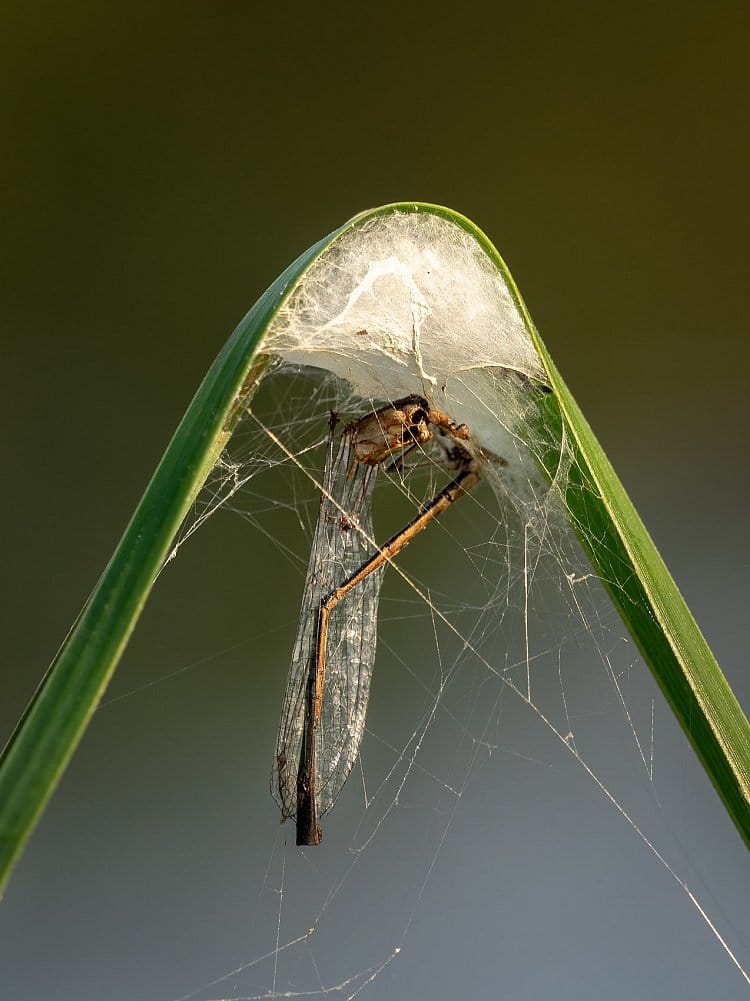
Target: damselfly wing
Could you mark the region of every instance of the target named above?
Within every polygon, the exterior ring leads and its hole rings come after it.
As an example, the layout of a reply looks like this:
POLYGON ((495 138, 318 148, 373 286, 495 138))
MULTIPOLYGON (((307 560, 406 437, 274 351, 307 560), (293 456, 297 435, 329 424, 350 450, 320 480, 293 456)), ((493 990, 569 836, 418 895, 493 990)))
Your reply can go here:
POLYGON ((322 835, 318 819, 333 805, 356 760, 364 728, 376 647, 378 597, 385 564, 436 516, 466 493, 480 479, 477 464, 463 444, 469 437, 467 429, 431 408, 423 398, 414 396, 399 401, 346 426, 336 449, 335 432, 336 418, 332 415, 319 513, 308 566, 298 628, 279 727, 272 790, 285 819, 296 816, 298 845, 319 844, 322 835), (446 452, 446 463, 459 472, 403 529, 380 547, 373 544, 372 499, 377 467, 389 459, 397 461, 411 449, 427 442, 436 426, 453 444, 446 452))
MULTIPOLYGON (((366 560, 373 547, 372 498, 378 466, 356 460, 351 432, 344 431, 337 448, 333 420, 328 442, 319 515, 313 539, 279 731, 272 788, 284 819, 298 815, 298 781, 309 714, 311 674, 313 677, 320 602, 366 560)), ((315 792, 317 816, 321 816, 333 805, 354 764, 363 733, 376 645, 378 600, 383 570, 370 574, 357 591, 337 608, 329 625, 325 685, 316 733, 306 736, 313 741, 314 774, 310 776, 315 792)))

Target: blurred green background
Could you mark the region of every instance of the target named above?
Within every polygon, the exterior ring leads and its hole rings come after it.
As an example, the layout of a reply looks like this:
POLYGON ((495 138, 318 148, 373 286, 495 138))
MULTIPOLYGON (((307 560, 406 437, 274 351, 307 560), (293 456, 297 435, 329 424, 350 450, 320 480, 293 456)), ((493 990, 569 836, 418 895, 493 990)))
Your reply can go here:
MULTIPOLYGON (((4 4, 0 40, 3 109, 2 202, 4 471, 2 735, 9 733, 112 550, 166 442, 205 371, 240 316, 298 253, 365 206, 411 198, 450 205, 480 224, 505 257, 543 337, 630 492, 744 706, 750 703, 745 648, 747 545, 746 403, 748 241, 748 7, 743 4, 328 5, 150 4, 4 4)), ((274 806, 245 768, 258 752, 268 770, 299 581, 240 519, 215 519, 184 551, 184 569, 155 593, 112 691, 113 697, 204 660, 210 665, 102 710, 27 850, 0 910, 8 997, 175 998, 262 951, 253 934, 256 854, 261 872, 277 833, 274 806), (273 567, 262 636, 249 619, 248 567, 273 567), (210 799, 227 768, 234 815, 210 799)), ((527 873, 552 856, 569 883, 531 903, 520 883, 511 910, 465 901, 493 942, 520 928, 525 947, 498 961, 468 923, 451 926, 451 960, 437 931, 416 943, 364 993, 373 997, 522 997, 666 997, 743 996, 747 987, 676 886, 659 870, 666 902, 644 901, 621 860, 628 851, 645 890, 654 882, 653 861, 627 827, 587 884, 587 861, 603 833, 583 842, 584 815, 568 837, 582 852, 578 869, 565 839, 538 846, 527 873), (570 911, 580 920, 578 937, 560 927, 570 911), (657 939, 669 927, 666 958, 657 939)), ((682 747, 680 762, 706 804, 705 852, 726 858, 726 886, 747 886, 745 851, 682 747)), ((713 905, 726 919, 747 966, 748 920, 717 888, 713 905)), ((428 910, 448 912, 467 884, 447 863, 428 910)), ((374 902, 381 884, 362 890, 374 902)))

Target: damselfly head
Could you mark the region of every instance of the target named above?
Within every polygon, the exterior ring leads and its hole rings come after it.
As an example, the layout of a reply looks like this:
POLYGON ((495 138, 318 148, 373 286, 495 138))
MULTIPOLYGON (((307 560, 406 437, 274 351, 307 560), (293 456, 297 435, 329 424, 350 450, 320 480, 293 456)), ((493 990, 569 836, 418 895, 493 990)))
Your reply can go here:
POLYGON ((377 465, 389 458, 398 455, 407 447, 426 443, 432 436, 429 404, 419 396, 410 396, 385 407, 349 425, 346 430, 352 437, 352 446, 357 460, 368 465, 377 465))

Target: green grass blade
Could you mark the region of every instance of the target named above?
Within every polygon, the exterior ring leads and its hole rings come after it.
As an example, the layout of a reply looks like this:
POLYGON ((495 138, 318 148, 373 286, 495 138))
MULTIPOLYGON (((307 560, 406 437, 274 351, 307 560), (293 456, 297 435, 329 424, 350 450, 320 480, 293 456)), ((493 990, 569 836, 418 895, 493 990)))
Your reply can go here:
MULTIPOLYGON (((620 481, 539 336, 509 272, 493 247, 493 252, 524 317, 546 367, 554 394, 544 400, 541 417, 550 439, 559 442, 563 432, 574 459, 569 475, 564 500, 571 523, 619 612, 746 844, 750 847, 750 725, 679 590, 620 481)), ((549 477, 554 475, 561 452, 553 448, 539 458, 549 477)))
MULTIPOLYGON (((610 465, 539 338, 507 269, 491 243, 473 224, 451 210, 408 202, 366 212, 306 252, 283 273, 241 322, 210 369, 168 447, 114 555, 49 670, 0 759, 0 888, 4 886, 12 867, 76 747, 119 660, 177 530, 233 430, 262 365, 256 357, 264 335, 275 314, 311 262, 340 234, 377 214, 397 211, 434 213, 462 227, 476 239, 504 277, 515 298, 547 368, 555 394, 545 399, 540 416, 558 442, 563 429, 576 458, 564 498, 573 524, 614 601, 745 841, 750 843, 750 727, 674 583, 610 465)), ((538 459, 551 473, 560 454, 552 448, 538 459)))
MULTIPOLYGON (((571 521, 612 599, 745 842, 750 846, 750 725, 660 555, 595 436, 546 352, 545 356, 561 415, 576 458, 567 483, 566 504, 571 521)), ((555 455, 547 455, 550 473, 554 468, 555 455)))
POLYGON ((121 656, 175 535, 237 422, 263 362, 253 365, 262 338, 284 297, 309 264, 330 241, 331 236, 306 252, 277 279, 240 323, 209 370, 176 431, 121 540, 103 574, 55 658, 0 758, 0 892, 4 886, 14 863, 83 734, 121 656))
MULTIPOLYGON (((425 206, 412 208, 437 212, 472 233, 498 268, 515 299, 546 368, 554 393, 544 399, 540 415, 547 440, 560 443, 563 433, 574 458, 563 499, 573 527, 690 742, 746 844, 750 847, 750 726, 696 622, 614 470, 554 364, 535 327, 508 268, 488 238, 471 221, 446 209, 425 206)), ((560 459, 560 448, 551 447, 546 454, 537 457, 551 479, 560 459)))

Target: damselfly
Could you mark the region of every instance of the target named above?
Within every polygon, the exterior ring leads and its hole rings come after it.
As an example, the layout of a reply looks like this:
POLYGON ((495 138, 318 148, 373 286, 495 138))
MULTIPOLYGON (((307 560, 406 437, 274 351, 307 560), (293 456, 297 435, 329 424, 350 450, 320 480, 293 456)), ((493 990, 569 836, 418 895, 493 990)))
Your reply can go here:
POLYGON ((296 638, 279 727, 272 790, 285 819, 295 817, 297 845, 319 845, 322 835, 319 819, 335 802, 356 760, 364 728, 375 654, 378 600, 383 568, 429 523, 475 485, 480 477, 478 461, 471 453, 469 430, 430 406, 424 398, 411 395, 347 425, 336 450, 335 439, 336 415, 331 416, 319 516, 313 539, 296 638), (444 464, 455 471, 455 477, 431 499, 408 524, 380 547, 372 545, 372 498, 377 468, 388 461, 397 469, 409 452, 426 444, 436 431, 444 447, 444 464))

